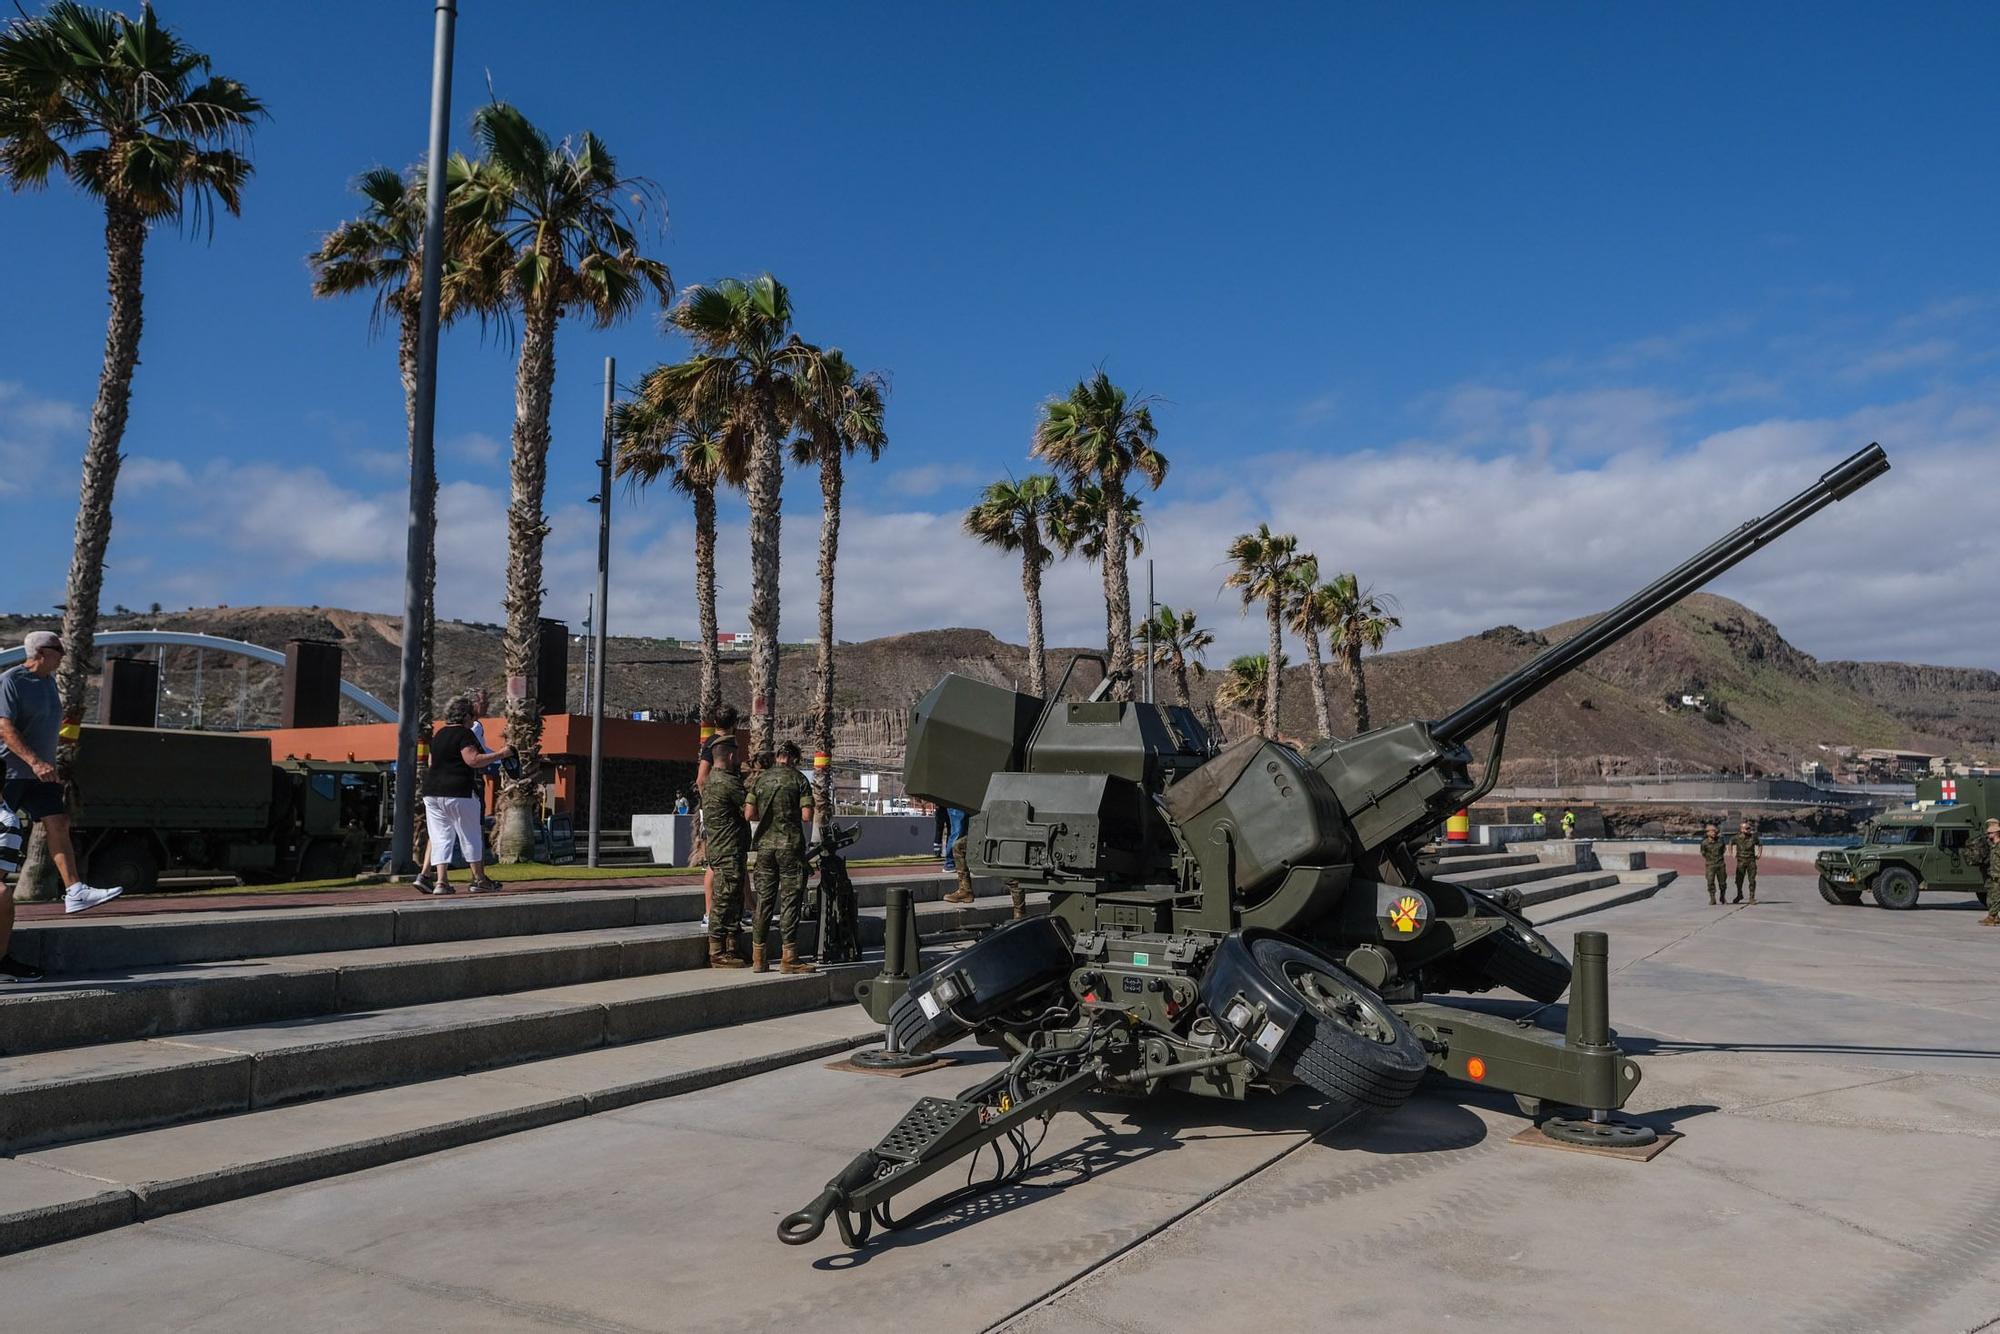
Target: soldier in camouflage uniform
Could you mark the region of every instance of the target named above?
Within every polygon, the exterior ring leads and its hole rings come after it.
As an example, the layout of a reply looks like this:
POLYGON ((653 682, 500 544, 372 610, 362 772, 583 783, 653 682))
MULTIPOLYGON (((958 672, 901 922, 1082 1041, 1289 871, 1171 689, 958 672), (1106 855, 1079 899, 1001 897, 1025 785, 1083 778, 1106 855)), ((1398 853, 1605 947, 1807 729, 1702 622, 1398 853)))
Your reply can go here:
MULTIPOLYGON (((969 812, 958 836, 950 847, 957 879, 957 888, 943 896, 943 902, 964 906, 976 902, 966 852, 970 817, 969 812)), ((1010 879, 1005 882, 1011 900, 1013 921, 1027 917, 1025 890, 1018 880, 1010 879)))
POLYGON ((775 906, 779 920, 782 954, 779 972, 787 974, 816 972, 814 965, 797 959, 796 939, 803 906, 805 879, 804 825, 810 818, 812 799, 809 783, 797 768, 800 749, 788 740, 778 749, 774 764, 766 764, 754 783, 743 812, 746 819, 756 822, 755 847, 758 855, 754 876, 756 900, 752 932, 752 966, 754 971, 768 971, 766 942, 775 906))
POLYGON ((719 968, 740 968, 746 966, 738 951, 735 930, 741 915, 744 873, 749 831, 744 815, 746 793, 739 771, 737 747, 733 737, 715 739, 707 749, 708 772, 700 788, 706 859, 712 890, 709 914, 709 966, 719 968))
POLYGON ((2000 818, 1988 818, 1983 839, 1976 835, 1970 842, 1967 850, 1976 863, 1984 867, 1987 914, 1981 921, 1984 925, 2000 925, 2000 818))
POLYGON ((1717 826, 1711 824, 1706 826, 1700 850, 1704 863, 1708 899, 1711 905, 1726 902, 1727 894, 1727 883, 1725 862, 1726 846, 1720 839, 1717 826))
POLYGON ((1761 845, 1750 821, 1746 819, 1740 823, 1738 834, 1730 841, 1735 855, 1735 877, 1736 893, 1733 903, 1743 903, 1746 883, 1748 888, 1748 902, 1753 906, 1756 902, 1757 862, 1761 852, 1761 845))

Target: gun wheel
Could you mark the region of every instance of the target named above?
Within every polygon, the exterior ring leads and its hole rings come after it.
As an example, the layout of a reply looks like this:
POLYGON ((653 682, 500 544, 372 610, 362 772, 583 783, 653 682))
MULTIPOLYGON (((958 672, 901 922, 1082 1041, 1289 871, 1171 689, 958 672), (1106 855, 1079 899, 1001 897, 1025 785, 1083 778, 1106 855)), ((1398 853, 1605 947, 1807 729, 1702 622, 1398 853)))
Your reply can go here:
POLYGON ((1819 876, 1818 885, 1821 896, 1828 903, 1843 906, 1858 906, 1863 898, 1860 889, 1846 889, 1838 886, 1826 876, 1819 876))
POLYGON ((1278 937, 1262 937, 1251 944, 1251 954, 1263 972, 1289 989, 1304 1002, 1305 1011, 1279 1056, 1276 1069, 1329 1098, 1359 1110, 1393 1111, 1409 1099, 1427 1068, 1425 1053, 1413 1031, 1380 996, 1350 974, 1310 950, 1278 937))
POLYGON ((1067 980, 1072 963, 1071 945, 1063 928, 1052 918, 1038 917, 1008 924, 911 980, 908 991, 891 1005, 888 1022, 900 1051, 925 1055, 966 1035, 972 1028, 1030 996, 1067 980), (953 977, 962 993, 946 1006, 927 1000, 933 987, 946 977, 953 977))

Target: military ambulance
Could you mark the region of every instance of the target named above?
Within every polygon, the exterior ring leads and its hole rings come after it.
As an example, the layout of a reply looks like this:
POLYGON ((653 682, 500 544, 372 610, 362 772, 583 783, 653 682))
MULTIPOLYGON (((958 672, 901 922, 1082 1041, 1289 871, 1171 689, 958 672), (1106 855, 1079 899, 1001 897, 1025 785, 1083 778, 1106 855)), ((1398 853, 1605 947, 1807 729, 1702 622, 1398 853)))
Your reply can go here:
POLYGON ((1983 899, 1983 870, 1965 854, 1968 843, 1982 834, 1986 818, 2000 813, 2000 775, 1921 778, 1916 785, 1916 801, 1908 807, 1884 813, 1866 826, 1861 847, 1822 851, 1817 858, 1820 892, 1827 902, 1848 906, 1859 904, 1864 890, 1884 908, 1903 909, 1915 907, 1921 893, 1964 893, 1983 899))

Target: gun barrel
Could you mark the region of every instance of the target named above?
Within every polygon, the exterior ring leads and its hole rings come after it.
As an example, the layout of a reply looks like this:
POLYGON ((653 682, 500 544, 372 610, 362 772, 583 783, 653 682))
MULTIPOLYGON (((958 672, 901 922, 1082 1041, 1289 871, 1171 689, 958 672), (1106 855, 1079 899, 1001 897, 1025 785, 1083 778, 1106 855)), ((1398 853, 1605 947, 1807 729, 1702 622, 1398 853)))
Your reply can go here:
POLYGON ((1431 726, 1433 737, 1445 743, 1463 743, 1505 712, 1525 702, 1558 677, 1572 671, 1686 595, 1704 585, 1823 508, 1842 499, 1890 469, 1888 458, 1880 445, 1872 443, 1821 476, 1818 481, 1764 516, 1746 523, 1629 598, 1571 637, 1553 645, 1431 726))

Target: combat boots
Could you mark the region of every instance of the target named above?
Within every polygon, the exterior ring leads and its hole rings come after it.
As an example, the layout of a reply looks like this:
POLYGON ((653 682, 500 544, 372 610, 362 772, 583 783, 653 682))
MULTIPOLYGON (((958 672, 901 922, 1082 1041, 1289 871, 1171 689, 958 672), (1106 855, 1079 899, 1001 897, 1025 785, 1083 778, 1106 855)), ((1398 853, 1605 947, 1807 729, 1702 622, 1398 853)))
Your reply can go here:
POLYGON ((765 943, 753 943, 752 950, 751 968, 753 972, 764 973, 769 971, 765 943))
POLYGON ((2000 916, 1990 912, 1980 920, 1978 924, 1985 925, 2000 925, 2000 916))
POLYGON ((816 967, 813 963, 801 960, 797 957, 795 944, 787 943, 783 946, 779 971, 783 974, 805 974, 817 972, 816 967))
POLYGON ((712 968, 737 969, 747 966, 744 960, 736 953, 732 943, 710 937, 708 965, 712 968))
POLYGON ((942 897, 942 902, 960 905, 968 905, 975 902, 975 897, 970 889, 959 889, 946 894, 942 897))

